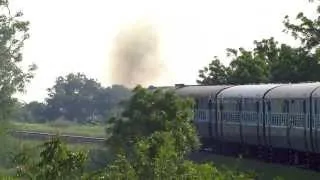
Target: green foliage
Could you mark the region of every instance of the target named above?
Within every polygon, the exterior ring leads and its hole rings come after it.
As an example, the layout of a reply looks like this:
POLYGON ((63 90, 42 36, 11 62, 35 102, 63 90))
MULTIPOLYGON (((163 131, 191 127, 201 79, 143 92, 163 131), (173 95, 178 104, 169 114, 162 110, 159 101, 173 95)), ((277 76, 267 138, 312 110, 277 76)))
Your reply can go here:
POLYGON ((61 180, 64 179, 78 179, 82 177, 84 168, 84 163, 87 157, 85 153, 81 152, 73 152, 67 149, 63 143, 57 138, 44 143, 43 150, 40 154, 40 158, 39 162, 35 162, 28 156, 24 153, 20 153, 20 154, 16 156, 15 161, 18 165, 17 176, 22 178, 35 179, 35 180, 40 179, 56 180, 57 179, 61 180))
POLYGON ((255 176, 249 174, 230 171, 222 171, 217 169, 214 165, 209 163, 199 164, 184 159, 180 152, 176 150, 176 140, 175 135, 171 132, 155 132, 149 137, 141 140, 136 143, 134 147, 134 152, 133 156, 129 157, 120 153, 114 162, 105 169, 94 175, 95 179, 152 179, 156 180, 165 179, 200 179, 198 180, 207 179, 209 180, 214 179, 249 179, 255 176))
MULTIPOLYGON (((298 20, 297 24, 294 24, 290 22, 289 16, 286 16, 284 20, 284 24, 286 28, 283 32, 291 33, 291 35, 295 38, 300 40, 304 47, 308 49, 317 48, 319 47, 320 33, 320 20, 319 18, 311 19, 304 15, 305 14, 301 12, 297 14, 296 19, 297 20, 298 20)), ((317 11, 318 15, 320 12, 320 8, 319 1, 316 2, 318 3, 317 11)))
POLYGON ((219 57, 214 57, 214 61, 213 59, 212 62, 210 62, 208 67, 204 67, 204 69, 200 70, 199 71, 199 76, 201 79, 202 80, 197 80, 197 83, 202 84, 214 84, 218 85, 225 84, 229 83, 230 69, 222 64, 218 58, 219 57))
MULTIPOLYGON (((216 56, 210 64, 199 71, 199 78, 197 81, 198 84, 212 85, 213 84, 238 84, 261 83, 295 83, 309 81, 320 81, 320 66, 319 62, 320 54, 319 44, 320 40, 320 17, 316 18, 313 20, 307 17, 303 13, 299 13, 297 16, 298 24, 293 24, 291 23, 288 16, 285 17, 284 24, 286 28, 284 31, 290 34, 295 38, 300 40, 302 44, 301 47, 292 47, 286 44, 280 44, 273 38, 263 39, 260 41, 254 41, 254 46, 253 50, 246 50, 242 48, 237 49, 227 49, 227 55, 232 56, 231 63, 227 66, 221 65, 220 61, 216 56)), ((318 5, 318 14, 320 9, 318 5)))
POLYGON ((230 64, 230 78, 229 76, 230 83, 235 84, 240 84, 257 83, 266 82, 268 78, 268 70, 266 61, 264 61, 264 59, 256 57, 253 53, 242 48, 239 48, 239 51, 238 51, 234 49, 228 49, 228 55, 231 56, 233 55, 234 57, 230 64))
POLYGON ((179 97, 170 91, 162 92, 161 90, 149 91, 139 86, 137 86, 133 91, 134 93, 130 100, 126 105, 121 117, 110 120, 107 130, 107 133, 112 135, 107 142, 108 146, 116 152, 123 148, 127 152, 132 152, 131 148, 139 139, 149 137, 154 131, 173 131, 177 140, 177 148, 182 150, 180 152, 187 152, 198 147, 199 143, 198 139, 196 136, 196 132, 191 121, 193 116, 191 109, 193 102, 190 100, 185 100, 179 97))
POLYGON ((135 170, 133 168, 130 163, 124 155, 119 154, 118 156, 117 154, 116 160, 111 164, 106 167, 106 168, 89 175, 87 175, 85 179, 98 179, 111 180, 115 179, 120 180, 126 180, 128 179, 137 180, 139 179, 136 174, 135 170))
POLYGON ((14 108, 13 107, 13 112, 11 118, 12 119, 16 121, 25 122, 35 123, 36 122, 40 123, 41 122, 45 122, 46 120, 45 114, 46 106, 44 103, 41 103, 36 101, 32 101, 32 102, 25 104, 20 102, 16 102, 14 108))
POLYGON ((209 66, 199 71, 199 79, 196 81, 200 84, 208 85, 217 84, 239 84, 262 83, 295 83, 309 81, 320 81, 320 65, 318 62, 320 56, 318 49, 314 54, 301 47, 295 48, 285 44, 280 44, 272 38, 268 39, 264 39, 260 41, 254 41, 255 46, 252 51, 246 50, 242 48, 237 49, 228 49, 227 52, 228 56, 232 58, 230 65, 228 67, 220 66, 220 62, 217 58, 212 61, 209 66))
POLYGON ((36 69, 36 65, 30 65, 28 70, 26 72, 18 66, 22 61, 22 55, 21 50, 23 47, 25 40, 29 38, 28 30, 29 22, 21 20, 23 13, 19 12, 12 14, 9 8, 9 4, 8 0, 0 0, 0 108, 0 120, 6 119, 14 102, 11 96, 18 91, 23 91, 26 83, 30 81, 33 76, 32 72, 36 69))
POLYGON ((124 87, 115 85, 110 88, 105 88, 101 86, 98 82, 93 79, 90 79, 83 74, 79 73, 75 74, 71 73, 64 77, 61 76, 57 78, 56 83, 53 87, 48 89, 49 95, 46 108, 44 115, 47 119, 53 120, 63 116, 64 117, 69 120, 78 122, 83 123, 98 121, 110 115, 114 110, 118 108, 118 104, 124 99, 128 99, 130 95, 130 91, 124 87))

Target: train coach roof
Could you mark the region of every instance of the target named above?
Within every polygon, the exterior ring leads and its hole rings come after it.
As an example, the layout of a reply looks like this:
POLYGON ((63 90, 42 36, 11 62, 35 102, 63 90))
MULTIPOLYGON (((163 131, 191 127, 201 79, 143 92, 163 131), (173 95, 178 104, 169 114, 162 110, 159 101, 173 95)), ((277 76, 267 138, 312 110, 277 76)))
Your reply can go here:
POLYGON ((158 90, 165 91, 171 91, 175 89, 175 87, 173 86, 157 86, 159 87, 153 86, 151 86, 147 88, 149 92, 150 91, 154 91, 158 90))
POLYGON ((255 84, 253 85, 240 85, 229 88, 221 92, 218 96, 218 98, 262 98, 265 93, 269 90, 280 85, 281 84, 255 84))
POLYGON ((320 87, 320 83, 318 82, 316 83, 308 83, 290 84, 285 84, 273 89, 269 92, 266 94, 265 98, 269 99, 282 98, 309 98, 312 92, 318 87, 320 87))
POLYGON ((216 86, 187 86, 180 88, 179 88, 175 90, 178 95, 184 96, 197 97, 201 97, 212 96, 214 97, 217 93, 226 88, 230 87, 232 86, 224 85, 220 85, 216 86))

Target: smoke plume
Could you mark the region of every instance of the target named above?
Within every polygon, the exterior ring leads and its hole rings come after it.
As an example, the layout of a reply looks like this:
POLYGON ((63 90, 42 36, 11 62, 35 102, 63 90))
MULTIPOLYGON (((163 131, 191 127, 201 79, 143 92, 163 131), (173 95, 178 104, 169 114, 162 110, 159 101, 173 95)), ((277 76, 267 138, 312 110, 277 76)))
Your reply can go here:
POLYGON ((163 66, 161 62, 159 47, 159 36, 154 25, 144 22, 138 22, 123 29, 119 31, 118 35, 116 37, 111 55, 111 67, 110 65, 111 79, 113 84, 122 84, 129 87, 132 87, 138 84, 146 85, 147 84, 152 84, 160 75, 163 69, 163 66))

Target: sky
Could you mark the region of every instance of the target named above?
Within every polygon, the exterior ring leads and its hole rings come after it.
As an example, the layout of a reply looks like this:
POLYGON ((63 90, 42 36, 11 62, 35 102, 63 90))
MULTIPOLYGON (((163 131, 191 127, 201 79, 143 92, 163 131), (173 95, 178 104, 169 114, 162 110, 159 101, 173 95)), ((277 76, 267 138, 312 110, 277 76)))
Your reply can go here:
MULTIPOLYGON (((237 48, 241 47, 252 48, 254 40, 259 40, 263 38, 275 37, 278 41, 290 44, 296 43, 291 37, 282 32, 284 27, 282 23, 284 16, 288 15, 293 18, 301 11, 311 15, 315 10, 315 4, 308 3, 308 0, 226 0, 220 1, 206 0, 187 0, 183 1, 173 0, 169 1, 163 0, 119 0, 115 1, 99 0, 10 0, 13 10, 22 10, 26 19, 30 22, 30 38, 26 42, 23 50, 24 64, 36 63, 38 67, 35 78, 28 84, 26 93, 17 96, 22 100, 28 102, 35 100, 42 101, 47 95, 46 89, 53 86, 55 79, 59 76, 63 76, 71 72, 83 72, 88 76, 96 79, 104 85, 109 86, 113 83, 110 78, 109 68, 110 54, 116 36, 120 29, 136 21, 143 19, 153 23, 160 35, 160 44, 161 59, 166 67, 159 78, 154 81, 153 85, 172 85, 178 83, 195 84, 199 70, 210 63, 214 56, 224 57, 226 48, 237 48)), ((222 58, 224 65, 229 63, 227 59, 222 58)))

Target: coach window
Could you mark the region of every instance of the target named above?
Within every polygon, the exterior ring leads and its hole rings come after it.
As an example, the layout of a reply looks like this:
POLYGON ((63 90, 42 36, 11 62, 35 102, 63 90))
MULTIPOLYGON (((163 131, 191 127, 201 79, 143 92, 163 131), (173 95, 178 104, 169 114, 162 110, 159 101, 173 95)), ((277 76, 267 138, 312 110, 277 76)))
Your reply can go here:
POLYGON ((260 109, 260 105, 259 101, 256 101, 256 112, 259 113, 260 109))
POLYGON ((250 98, 247 98, 243 99, 243 106, 242 110, 245 111, 249 112, 254 111, 255 111, 255 104, 254 104, 252 99, 250 98))
POLYGON ((271 110, 271 102, 269 100, 267 103, 267 110, 270 114, 271 110))
POLYGON ((207 116, 208 120, 209 121, 211 120, 209 119, 211 114, 213 110, 213 104, 211 99, 209 99, 208 104, 208 118, 207 116))
POLYGON ((209 108, 208 107, 208 100, 205 96, 204 98, 202 98, 201 106, 203 107, 201 107, 202 111, 202 120, 206 120, 207 118, 207 112, 209 108))
POLYGON ((282 112, 285 113, 289 113, 289 101, 288 100, 284 100, 282 108, 282 112))
POLYGON ((242 110, 242 100, 237 100, 236 107, 236 112, 237 112, 233 118, 235 118, 231 120, 234 122, 240 122, 240 113, 242 110), (236 115, 237 114, 239 115, 236 115))
POLYGON ((277 125, 283 126, 287 123, 285 123, 287 118, 287 116, 289 112, 289 100, 284 100, 283 103, 282 110, 283 114, 281 115, 279 119, 276 120, 278 120, 277 125))
MULTIPOLYGON (((299 118, 299 119, 295 119, 296 123, 295 121, 296 124, 294 125, 301 127, 303 127, 304 121, 304 119, 303 118, 299 118), (299 122, 296 121, 298 120, 299 122)), ((303 108, 303 113, 304 115, 307 114, 307 104, 306 100, 303 100, 302 106, 303 106, 302 110, 303 108)))

